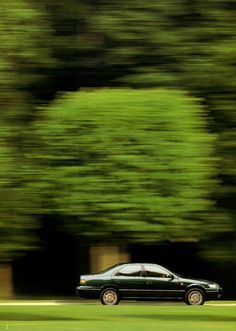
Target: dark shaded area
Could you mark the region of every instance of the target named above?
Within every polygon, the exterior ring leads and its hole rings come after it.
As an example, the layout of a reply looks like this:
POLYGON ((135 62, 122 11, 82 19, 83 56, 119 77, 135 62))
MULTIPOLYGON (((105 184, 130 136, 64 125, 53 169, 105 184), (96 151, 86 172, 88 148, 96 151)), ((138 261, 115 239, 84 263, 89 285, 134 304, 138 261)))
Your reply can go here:
POLYGON ((84 270, 83 266, 86 264, 83 260, 88 261, 86 258, 86 251, 81 252, 80 244, 71 236, 57 228, 56 221, 50 220, 51 221, 46 220, 42 223, 42 227, 39 232, 40 240, 40 247, 36 250, 29 251, 26 255, 14 260, 13 267, 15 290, 17 295, 47 295, 70 296, 75 295, 75 287, 78 282, 79 276, 84 270))
MULTIPOLYGON (((80 274, 89 273, 89 260, 88 247, 80 242, 71 235, 64 232, 57 228, 57 222, 52 220, 41 223, 44 227, 40 230, 41 246, 38 250, 29 251, 26 255, 14 260, 13 266, 15 290, 17 296, 26 295, 30 296, 39 295, 70 296, 75 296, 75 288, 79 281, 80 274)), ((173 271, 183 276, 210 280, 218 283, 224 288, 223 299, 233 299, 235 295, 236 282, 234 269, 234 264, 229 264, 218 263, 200 258, 198 254, 200 248, 198 243, 180 243, 164 242, 154 246, 142 245, 138 244, 130 245, 129 249, 131 256, 131 262, 147 262, 160 264, 173 271)))

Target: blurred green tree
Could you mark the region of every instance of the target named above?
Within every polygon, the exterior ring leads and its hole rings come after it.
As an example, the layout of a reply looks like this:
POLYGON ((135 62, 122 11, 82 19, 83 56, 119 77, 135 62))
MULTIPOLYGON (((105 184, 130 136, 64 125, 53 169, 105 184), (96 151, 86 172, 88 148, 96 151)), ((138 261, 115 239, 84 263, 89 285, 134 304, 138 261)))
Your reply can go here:
MULTIPOLYGON (((65 211, 65 204, 61 204, 63 210, 59 208, 62 197, 56 196, 53 202, 52 196, 57 184, 63 187, 62 183, 46 176, 49 182, 38 180, 41 176, 41 170, 45 174, 45 158, 34 154, 41 165, 34 164, 34 171, 28 150, 34 137, 33 132, 27 130, 27 125, 34 118, 35 110, 34 105, 52 97, 59 90, 73 90, 83 86, 112 86, 116 85, 142 87, 160 87, 183 88, 199 98, 204 106, 204 110, 187 96, 183 96, 193 109, 200 108, 199 118, 204 115, 202 130, 207 124, 211 131, 218 133, 216 142, 218 158, 211 163, 214 175, 216 167, 221 184, 212 191, 212 181, 206 189, 209 205, 201 215, 194 217, 192 207, 183 215, 173 217, 173 209, 170 214, 173 224, 179 222, 181 230, 185 228, 182 224, 192 224, 192 233, 201 231, 202 219, 208 219, 209 228, 213 228, 215 213, 210 218, 211 202, 216 200, 219 207, 225 210, 223 215, 219 212, 217 236, 219 242, 225 239, 225 245, 229 244, 231 256, 235 257, 231 246, 235 244, 235 236, 231 226, 235 219, 235 163, 236 159, 235 146, 236 97, 235 92, 235 55, 236 28, 235 15, 236 3, 232 0, 165 0, 153 1, 128 0, 124 2, 116 0, 66 0, 55 1, 51 0, 13 0, 9 2, 0 0, 1 9, 0 18, 0 152, 2 163, 0 170, 0 195, 11 197, 0 202, 0 211, 3 216, 1 223, 2 257, 9 259, 20 247, 31 246, 28 228, 36 226, 32 217, 39 208, 39 198, 50 197, 49 202, 54 206, 48 205, 48 212, 53 211, 70 219, 68 227, 76 220, 76 229, 82 233, 90 235, 95 225, 97 235, 101 229, 101 237, 110 230, 111 224, 108 220, 112 216, 114 228, 110 233, 119 233, 120 237, 125 237, 126 230, 122 230, 127 223, 127 235, 140 240, 141 233, 131 229, 131 218, 123 219, 124 224, 120 226, 121 218, 117 222, 118 207, 109 208, 101 203, 101 210, 108 213, 102 222, 101 212, 91 209, 90 222, 80 211, 82 201, 70 216, 65 211), (14 220, 11 228, 8 217, 14 220), (226 225, 227 213, 230 219, 226 225)), ((134 216, 135 221, 139 222, 141 231, 145 228, 146 237, 151 240, 153 226, 155 235, 160 232, 160 238, 165 238, 164 231, 177 237, 177 227, 163 222, 163 233, 159 223, 141 219, 147 209, 137 218, 137 212, 134 216)), ((70 106, 77 97, 68 96, 68 100, 60 99, 49 108, 53 112, 60 103, 63 109, 78 106, 70 106)), ((57 164, 64 164, 58 154, 49 163, 49 168, 61 169, 63 177, 67 170, 57 164)), ((82 144, 82 162, 86 163, 91 149, 91 159, 98 157, 95 148, 89 147, 88 152, 82 144)), ((67 142, 72 149, 73 142, 78 145, 81 138, 83 145, 84 133, 79 139, 80 131, 70 145, 67 139, 65 144, 60 140, 62 151, 67 142)), ((161 187, 169 187, 164 170, 159 169, 161 187)), ((175 122, 179 109, 172 104, 168 114, 175 122)), ((91 111, 94 126, 103 127, 98 121, 98 114, 91 111)), ((217 256, 222 252, 222 247, 217 245, 213 248, 217 256)), ((141 177, 131 171, 130 178, 136 178, 141 184, 141 177)), ((79 194, 89 197, 86 192, 75 192, 75 198, 79 194)), ((166 199, 167 206, 173 206, 170 199, 166 199)), ((169 92, 174 101, 175 94, 180 92, 169 92)), ((74 176, 79 183, 84 177, 74 176)), ((48 127, 47 137, 51 121, 46 120, 48 127)), ((134 190, 131 184, 128 197, 134 190)), ((130 186, 126 178, 125 190, 130 186)), ((67 159, 68 168, 74 169, 67 159)), ((130 207, 138 204, 131 200, 130 207)), ((186 226, 186 236, 189 231, 190 227, 186 226)), ((198 164, 200 173, 204 169, 198 164)), ((197 115, 194 109, 192 117, 197 115)), ((93 174, 97 169, 94 164, 93 174)), ((61 129, 65 138, 67 134, 61 129)), ((99 144, 101 149, 106 145, 99 144)), ((199 196, 204 193, 200 189, 199 196)), ((179 206, 183 206, 181 198, 179 206)), ((79 167, 80 172, 86 171, 79 167)), ((61 150, 57 145, 59 155, 61 150)), ((105 197, 111 197, 107 192, 105 197)), ((72 201, 71 195, 67 199, 72 201)), ((97 188, 96 195, 100 194, 97 188)), ((141 162, 137 157, 137 163, 141 162)))
POLYGON ((49 27, 50 23, 47 19, 46 13, 41 6, 33 6, 30 2, 23 0, 14 0, 8 3, 1 0, 0 27, 0 86, 1 90, 0 99, 0 105, 2 109, 1 114, 1 119, 6 116, 11 119, 14 118, 14 123, 21 122, 27 120, 29 115, 29 107, 24 106, 22 108, 18 107, 21 114, 18 115, 18 110, 14 111, 24 100, 28 101, 29 91, 32 85, 40 85, 40 82, 43 78, 43 70, 50 67, 53 63, 50 51, 51 31, 49 27), (22 114, 23 108, 26 107, 25 112, 22 114))
POLYGON ((15 155, 13 150, 5 144, 3 140, 0 137, 0 156, 1 160, 0 171, 0 212, 1 216, 0 227, 0 262, 11 260, 12 256, 15 256, 16 252, 32 246, 32 241, 33 237, 30 231, 35 226, 33 220, 33 213, 35 205, 33 203, 35 197, 32 197, 32 193, 27 187, 28 183, 32 177, 29 177, 30 169, 27 163, 21 162, 18 155, 15 155))
POLYGON ((199 104, 197 100, 178 90, 156 90, 102 89, 95 91, 87 91, 69 94, 60 97, 47 108, 42 109, 34 127, 38 135, 31 158, 39 164, 40 177, 37 186, 46 198, 44 204, 49 211, 65 219, 65 227, 74 234, 87 237, 93 240, 115 240, 153 242, 166 239, 175 239, 198 238, 218 229, 209 214, 214 208, 210 196, 216 185, 215 177, 216 173, 213 146, 215 137, 206 131, 205 111, 199 104))
POLYGON ((79 47, 78 34, 85 29, 84 24, 84 18, 86 5, 86 1, 80 0, 62 0, 58 1, 50 0, 30 0, 36 6, 40 6, 43 10, 47 24, 50 26, 50 38, 48 41, 44 38, 49 49, 53 57, 53 64, 43 71, 44 75, 42 83, 43 84, 30 86, 31 93, 42 102, 50 101, 58 91, 67 90, 65 91, 77 90, 80 83, 83 79, 83 73, 79 71, 85 54, 81 54, 79 51, 79 47))
POLYGON ((0 271, 1 275, 0 280, 0 297, 9 297, 13 295, 13 290, 11 270, 11 260, 18 254, 35 246, 35 237, 33 230, 37 225, 35 217, 37 206, 37 199, 32 193, 30 182, 31 183, 33 179, 32 170, 29 163, 21 153, 19 156, 19 148, 12 145, 8 142, 15 138, 11 134, 7 135, 6 129, 1 122, 0 129, 4 134, 0 133, 0 157, 1 161, 0 168, 0 271))
MULTIPOLYGON (((236 126, 236 68, 235 64, 236 46, 236 2, 232 0, 208 0, 204 1, 194 0, 150 0, 145 2, 137 0, 129 0, 121 3, 117 0, 105 1, 98 2, 94 0, 87 19, 87 44, 88 51, 86 59, 88 66, 93 68, 94 72, 106 78, 110 85, 118 84, 139 87, 165 87, 184 88, 200 98, 208 110, 208 124, 211 131, 217 132, 218 136, 216 147, 218 158, 218 176, 221 184, 215 192, 214 197, 217 201, 219 209, 224 210, 225 215, 229 220, 229 225, 235 223, 234 230, 230 233, 222 231, 222 235, 218 243, 224 238, 227 238, 223 246, 230 246, 227 254, 231 255, 235 246, 235 236, 236 226, 235 222, 236 210, 235 206, 236 190, 235 164, 236 160, 235 144, 236 126), (95 50, 93 55, 89 56, 89 51, 93 46, 95 50), (94 58, 94 54, 98 55, 94 58)), ((216 254, 216 257, 223 248, 219 244, 219 250, 216 254)), ((86 43, 82 46, 86 49, 86 43)))
POLYGON ((49 38, 50 32, 45 16, 39 6, 33 7, 29 1, 19 0, 13 0, 9 2, 0 0, 0 25, 0 157, 1 161, 0 170, 0 250, 1 286, 0 295, 5 297, 12 295, 11 268, 6 265, 16 253, 32 246, 33 236, 31 231, 36 225, 34 215, 37 208, 36 200, 27 186, 32 178, 32 171, 23 151, 26 128, 30 121, 33 113, 32 98, 28 92, 30 86, 41 80, 40 70, 51 65, 50 52, 46 42, 49 38), (1 263, 5 264, 1 269, 1 263))

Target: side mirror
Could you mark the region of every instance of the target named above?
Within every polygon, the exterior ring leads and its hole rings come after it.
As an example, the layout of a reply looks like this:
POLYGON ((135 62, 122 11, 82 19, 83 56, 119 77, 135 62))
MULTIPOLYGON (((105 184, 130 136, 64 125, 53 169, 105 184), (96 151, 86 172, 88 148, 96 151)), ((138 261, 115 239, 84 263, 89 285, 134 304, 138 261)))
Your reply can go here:
POLYGON ((169 278, 171 279, 169 280, 173 280, 175 278, 173 274, 169 274, 168 277, 169 278))

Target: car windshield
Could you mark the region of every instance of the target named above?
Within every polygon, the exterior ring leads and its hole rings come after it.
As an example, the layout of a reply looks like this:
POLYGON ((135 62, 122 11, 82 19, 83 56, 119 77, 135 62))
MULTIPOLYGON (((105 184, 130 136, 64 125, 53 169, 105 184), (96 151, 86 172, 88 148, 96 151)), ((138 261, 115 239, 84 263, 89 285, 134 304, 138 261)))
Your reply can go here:
POLYGON ((180 278, 183 278, 183 275, 179 274, 175 272, 172 272, 170 269, 169 272, 176 276, 180 278))

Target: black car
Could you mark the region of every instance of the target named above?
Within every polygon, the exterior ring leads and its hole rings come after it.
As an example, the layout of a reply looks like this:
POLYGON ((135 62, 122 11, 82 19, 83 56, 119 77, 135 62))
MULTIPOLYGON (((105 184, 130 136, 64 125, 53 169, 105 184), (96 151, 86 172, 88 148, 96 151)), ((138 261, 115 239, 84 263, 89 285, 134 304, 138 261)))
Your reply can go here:
POLYGON ((182 299, 187 305, 202 305, 206 300, 210 300, 220 298, 222 294, 222 288, 217 284, 213 282, 205 280, 190 279, 178 275, 157 264, 141 263, 129 263, 127 264, 118 264, 98 273, 89 275, 82 275, 80 278, 80 285, 75 289, 78 295, 85 298, 100 298, 101 303, 105 305, 117 305, 121 299, 134 299, 138 300, 163 299, 182 299))

